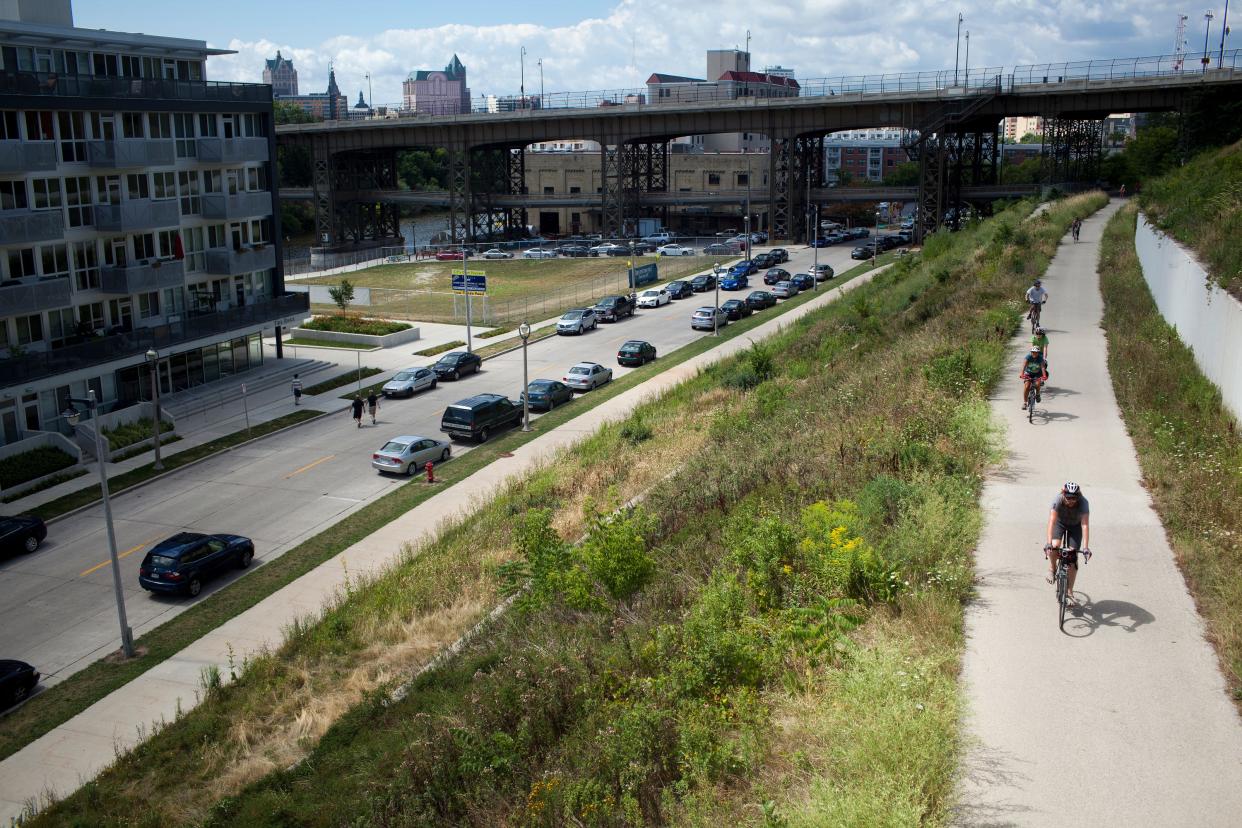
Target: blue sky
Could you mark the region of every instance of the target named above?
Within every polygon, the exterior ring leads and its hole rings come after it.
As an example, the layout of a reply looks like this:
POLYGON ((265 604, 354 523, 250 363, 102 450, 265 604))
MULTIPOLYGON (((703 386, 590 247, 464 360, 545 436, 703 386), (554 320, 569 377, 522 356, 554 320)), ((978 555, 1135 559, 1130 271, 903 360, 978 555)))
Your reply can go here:
MULTIPOLYGON (((302 92, 324 90, 330 63, 342 88, 354 101, 370 75, 376 104, 399 102, 402 81, 412 70, 442 67, 456 52, 467 67, 473 95, 517 93, 524 46, 526 92, 538 91, 541 58, 546 92, 637 87, 654 71, 703 77, 706 49, 744 46, 750 30, 753 68, 777 64, 794 68, 799 79, 954 68, 958 12, 964 16, 960 61, 966 63, 965 33, 970 32, 969 64, 975 67, 1163 54, 1172 52, 1178 11, 1188 14, 1188 48, 1202 48, 1203 9, 1178 8, 1160 0, 974 0, 956 3, 921 0, 890 0, 876 7, 853 0, 677 0, 582 0, 556 3, 473 0, 468 3, 436 3, 389 0, 208 0, 74 0, 76 25, 201 39, 238 53, 209 60, 208 77, 219 80, 260 81, 264 59, 280 50, 295 61, 302 92)), ((1217 48, 1220 30, 1219 8, 1210 42, 1217 48)))

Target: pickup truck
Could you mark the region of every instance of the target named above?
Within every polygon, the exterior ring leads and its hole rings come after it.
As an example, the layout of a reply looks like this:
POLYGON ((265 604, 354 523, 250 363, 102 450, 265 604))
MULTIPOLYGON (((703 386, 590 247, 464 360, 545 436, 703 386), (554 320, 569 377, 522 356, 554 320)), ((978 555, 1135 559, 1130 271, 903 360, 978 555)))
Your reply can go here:
POLYGON ((632 316, 636 308, 636 297, 632 294, 623 296, 606 296, 597 303, 594 310, 601 321, 616 322, 626 316, 632 316))

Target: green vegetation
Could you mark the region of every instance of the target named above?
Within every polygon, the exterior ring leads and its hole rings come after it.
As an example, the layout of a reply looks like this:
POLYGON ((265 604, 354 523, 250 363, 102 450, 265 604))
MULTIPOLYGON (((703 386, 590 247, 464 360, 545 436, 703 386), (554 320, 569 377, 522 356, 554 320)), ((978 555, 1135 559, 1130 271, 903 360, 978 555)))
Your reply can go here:
MULTIPOLYGON (((111 428, 104 427, 101 433, 113 451, 120 449, 141 441, 152 439, 154 432, 154 421, 147 416, 130 423, 123 423, 111 428)), ((162 419, 160 425, 160 433, 170 432, 174 430, 174 425, 162 419)))
POLYGON ((283 341, 285 345, 292 346, 326 348, 349 349, 361 351, 372 351, 381 350, 380 346, 375 346, 361 343, 341 342, 301 337, 292 337, 283 341))
POLYGON ((492 338, 516 330, 517 325, 503 325, 478 334, 477 333, 476 338, 483 339, 492 338))
MULTIPOLYGON (((138 446, 122 451, 114 452, 110 462, 116 463, 144 453, 149 451, 153 451, 153 444, 149 444, 142 446, 138 446)), ((161 447, 165 449, 168 446, 180 441, 182 438, 174 433, 167 437, 161 436, 161 447)), ((168 428, 162 428, 160 434, 171 429, 168 428)))
MULTIPOLYGON (((156 471, 148 464, 121 474, 108 476, 110 491, 113 496, 148 480, 242 443, 300 422, 322 416, 321 412, 302 410, 252 427, 249 431, 241 431, 183 450, 163 458, 164 471, 156 471)), ((48 520, 97 502, 101 496, 100 488, 96 485, 66 495, 31 509, 30 512, 48 520)), ((4 754, 4 737, 0 733, 0 759, 4 754)))
POLYGON ((455 340, 414 352, 417 356, 432 356, 461 347, 464 347, 466 343, 461 340, 455 340))
POLYGON ((1237 294, 1242 291, 1242 245, 1237 242, 1242 236, 1242 141, 1227 147, 1206 151, 1185 165, 1145 184, 1140 197, 1140 203, 1149 220, 1159 229, 1171 235, 1194 252, 1216 282, 1237 294))
POLYGON ((353 315, 335 315, 331 316, 316 316, 301 326, 303 329, 381 336, 408 330, 412 327, 405 323, 369 318, 353 315))
POLYGON ((308 395, 315 395, 325 393, 347 385, 359 383, 363 379, 383 372, 382 369, 367 366, 363 366, 359 369, 350 371, 331 379, 317 384, 304 389, 303 394, 308 395))
POLYGON ((46 490, 69 480, 74 479, 88 473, 85 468, 79 468, 49 477, 40 483, 17 494, 0 497, 0 502, 11 503, 24 498, 37 492, 46 490))
MULTIPOLYGON (((280 651, 243 667, 234 684, 210 687, 202 704, 44 815, 50 821, 239 824, 723 824, 751 810, 771 824, 944 824, 949 820, 956 749, 961 604, 971 587, 969 556, 980 522, 975 498, 994 449, 986 394, 999 376, 1022 287, 1045 267, 1071 215, 1099 206, 1102 197, 1079 197, 1014 230, 1031 204, 936 242, 934 253, 904 260, 843 300, 806 316, 759 347, 710 368, 634 412, 630 427, 609 425, 524 478, 374 579, 355 582, 320 621, 297 625, 280 651), (485 615, 505 593, 516 597, 514 608, 456 655, 394 695, 392 686, 485 615), (742 374, 763 378, 746 391, 725 381, 742 374), (746 474, 720 457, 746 457, 746 474), (638 510, 616 507, 640 495, 638 510)), ((486 451, 510 450, 527 438, 517 431, 445 467, 451 474, 486 451)), ((590 396, 593 405, 655 371, 649 365, 590 396)), ((725 330, 742 336, 766 315, 725 330)), ((704 338, 682 351, 704 350, 715 343, 704 338)), ((379 504, 419 487, 404 486, 379 504)))
POLYGON ((75 465, 77 461, 72 455, 58 448, 50 446, 42 446, 0 460, 0 490, 24 483, 75 465))
POLYGON ((329 288, 328 292, 333 301, 343 314, 347 310, 349 305, 355 297, 355 293, 353 285, 346 279, 342 279, 339 285, 329 288))
MULTIPOLYGON (((519 347, 522 339, 516 337, 487 345, 481 348, 476 348, 474 352, 484 359, 490 356, 519 347)), ((556 335, 556 324, 555 323, 532 330, 527 342, 528 344, 556 335)))
MULTIPOLYGON (((1108 363, 1116 395, 1130 435, 1136 447, 1146 487, 1151 494, 1181 568, 1206 622, 1233 698, 1242 703, 1242 580, 1237 576, 1242 567, 1242 437, 1230 412, 1223 405, 1219 391, 1199 370, 1190 351, 1161 316, 1144 281, 1134 246, 1136 211, 1128 205, 1109 222, 1102 244, 1099 270, 1105 306, 1104 323, 1109 342, 1108 363)), ((1237 235, 1229 238, 1230 246, 1237 248, 1237 235)), ((1190 173, 1189 180, 1198 180, 1199 171, 1190 173)), ((1237 162, 1237 146, 1230 155, 1237 162)))

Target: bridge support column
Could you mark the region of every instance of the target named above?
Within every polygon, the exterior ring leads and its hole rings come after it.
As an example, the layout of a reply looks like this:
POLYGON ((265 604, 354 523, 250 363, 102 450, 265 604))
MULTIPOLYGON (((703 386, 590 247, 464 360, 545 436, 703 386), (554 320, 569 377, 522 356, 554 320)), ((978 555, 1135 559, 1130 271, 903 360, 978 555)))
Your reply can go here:
MULTIPOLYGON (((525 156, 524 147, 509 149, 507 157, 508 165, 508 193, 512 195, 525 195, 527 191, 525 176, 525 156)), ((505 219, 506 235, 511 238, 519 237, 525 234, 528 223, 528 216, 525 207, 508 208, 505 219)))
POLYGON ((332 169, 333 189, 335 193, 335 225, 337 243, 355 246, 372 246, 386 244, 402 245, 398 205, 377 200, 372 192, 397 189, 397 160, 395 150, 377 150, 336 155, 332 169))
POLYGON ((1044 140, 1041 167, 1041 177, 1045 183, 1091 182, 1098 180, 1103 154, 1104 120, 1049 117, 1044 119, 1044 140))
POLYGON ((312 186, 314 198, 316 237, 318 245, 326 247, 336 246, 337 240, 333 164, 333 160, 329 151, 326 138, 319 138, 312 143, 312 186))
POLYGON ((602 234, 605 239, 616 239, 625 237, 627 218, 636 218, 637 194, 633 183, 637 177, 637 153, 635 145, 611 138, 601 138, 601 190, 602 234))
POLYGON ((470 198, 470 150, 468 146, 449 146, 447 150, 449 209, 449 234, 452 243, 459 243, 467 239, 469 223, 468 206, 470 198))

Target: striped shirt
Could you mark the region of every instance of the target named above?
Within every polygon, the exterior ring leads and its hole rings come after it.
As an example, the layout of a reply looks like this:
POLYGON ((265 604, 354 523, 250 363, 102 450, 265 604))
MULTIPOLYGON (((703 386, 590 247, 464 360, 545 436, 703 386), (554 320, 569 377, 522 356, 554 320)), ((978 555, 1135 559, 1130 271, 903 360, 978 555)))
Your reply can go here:
POLYGON ((293 393, 296 395, 301 393, 303 385, 300 379, 295 378, 292 381, 291 385, 293 393))

